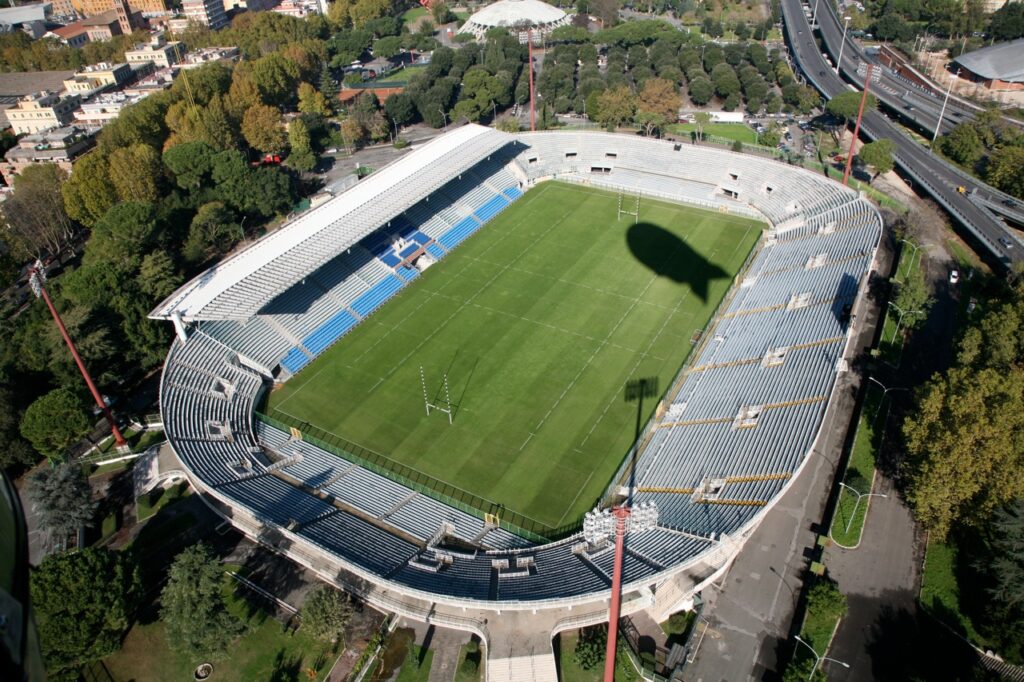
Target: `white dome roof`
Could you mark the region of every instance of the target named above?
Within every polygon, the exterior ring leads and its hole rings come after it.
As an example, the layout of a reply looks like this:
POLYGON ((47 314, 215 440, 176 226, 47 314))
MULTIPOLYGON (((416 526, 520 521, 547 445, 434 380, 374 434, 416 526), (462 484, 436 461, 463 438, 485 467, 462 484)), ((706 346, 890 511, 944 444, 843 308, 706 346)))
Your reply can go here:
POLYGON ((468 23, 486 27, 512 27, 518 24, 531 24, 535 26, 540 26, 564 20, 567 15, 560 9, 539 0, 499 0, 478 11, 470 17, 468 23))

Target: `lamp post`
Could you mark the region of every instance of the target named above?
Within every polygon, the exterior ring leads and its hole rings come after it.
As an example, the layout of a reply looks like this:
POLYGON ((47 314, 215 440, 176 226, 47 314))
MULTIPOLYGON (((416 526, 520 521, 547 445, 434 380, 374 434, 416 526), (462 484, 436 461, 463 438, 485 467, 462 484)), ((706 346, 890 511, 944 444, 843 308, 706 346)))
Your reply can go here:
POLYGON ((933 136, 930 147, 930 152, 934 154, 934 146, 941 127, 941 123, 947 106, 954 80, 959 77, 960 69, 959 66, 954 75, 950 80, 947 88, 942 106, 934 129, 933 136))
POLYGON ((444 130, 446 134, 447 132, 447 117, 446 112, 444 112, 443 108, 439 108, 439 112, 442 114, 444 123, 444 130))
POLYGON ((911 263, 913 263, 913 259, 918 255, 919 247, 920 246, 909 240, 904 238, 905 239, 900 239, 900 243, 904 243, 913 248, 913 254, 911 257, 911 263))
MULTIPOLYGON (((901 391, 910 392, 911 389, 904 387, 887 387, 881 382, 875 378, 869 375, 868 380, 873 382, 883 389, 883 394, 882 399, 884 400, 889 391, 901 391)), ((880 401, 877 408, 873 419, 877 417, 878 413, 881 409, 882 401, 880 401)))
POLYGON ((848 490, 853 494, 857 496, 853 510, 846 524, 845 533, 849 533, 852 522, 856 515, 856 513, 862 498, 875 496, 883 498, 887 498, 888 494, 865 493, 861 493, 852 487, 840 481, 839 485, 848 490))
POLYGON ((246 237, 244 230, 244 223, 248 215, 244 215, 240 223, 240 234, 243 244, 245 243, 246 237))
POLYGON ((896 329, 892 338, 890 342, 894 341, 898 334, 899 330, 901 326, 904 315, 909 314, 918 314, 924 311, 921 309, 910 311, 905 311, 896 304, 890 301, 889 305, 897 309, 900 313, 897 324, 896 329))
POLYGON ((849 16, 844 16, 844 28, 839 55, 837 61, 835 71, 838 76, 840 68, 843 53, 845 45, 845 41, 849 23, 852 17, 849 16))
POLYGON ((52 302, 45 288, 46 273, 42 263, 37 260, 30 270, 29 281, 31 289, 37 298, 42 298, 50 312, 56 325, 72 356, 96 404, 108 422, 118 450, 127 449, 127 444, 110 410, 87 370, 58 312, 52 302))
POLYGON ((492 121, 493 123, 496 119, 496 105, 494 101, 495 100, 491 100, 492 110, 492 121))
MULTIPOLYGON (((817 12, 819 0, 816 0, 815 3, 812 13, 812 20, 816 26, 817 24, 817 12)), ((813 30, 813 25, 812 28, 813 30)))
POLYGON ((850 670, 851 665, 836 659, 824 656, 819 656, 812 646, 797 635, 793 637, 799 642, 805 645, 815 657, 815 663, 807 680, 813 679, 814 674, 822 661, 831 661, 840 665, 850 670))

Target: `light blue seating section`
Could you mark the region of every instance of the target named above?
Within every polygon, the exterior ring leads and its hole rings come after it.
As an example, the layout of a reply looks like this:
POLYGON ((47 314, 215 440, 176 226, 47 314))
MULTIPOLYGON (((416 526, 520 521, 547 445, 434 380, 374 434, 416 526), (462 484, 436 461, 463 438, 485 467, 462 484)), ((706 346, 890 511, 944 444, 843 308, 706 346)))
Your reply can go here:
POLYGON ((351 308, 361 316, 364 317, 368 315, 401 289, 404 283, 394 275, 390 275, 352 303, 351 308))
POLYGON ((341 311, 311 334, 302 340, 302 345, 316 356, 332 344, 356 324, 357 320, 347 311, 341 311))
POLYGON ((483 222, 488 221, 502 210, 509 205, 509 201, 504 196, 495 196, 475 211, 475 215, 483 222))
POLYGON ((419 275, 419 272, 416 268, 407 266, 403 266, 399 271, 399 273, 406 281, 410 281, 419 275))
POLYGON ((450 250, 459 244, 481 227, 480 223, 472 218, 465 218, 438 239, 438 242, 447 249, 450 250))
POLYGON ((293 347, 282 360, 280 364, 293 374, 298 372, 310 361, 309 357, 305 354, 297 347, 293 347))
POLYGON ((427 248, 428 253, 436 259, 440 259, 444 257, 445 251, 441 247, 436 244, 429 244, 427 248))

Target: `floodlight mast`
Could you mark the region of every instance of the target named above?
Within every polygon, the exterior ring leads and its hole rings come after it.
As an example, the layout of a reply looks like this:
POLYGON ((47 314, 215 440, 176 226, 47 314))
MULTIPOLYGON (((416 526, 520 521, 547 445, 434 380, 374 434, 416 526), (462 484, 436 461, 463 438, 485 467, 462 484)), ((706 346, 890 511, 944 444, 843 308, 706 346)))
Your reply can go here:
POLYGON ((624 539, 627 528, 626 524, 631 512, 630 507, 620 506, 613 509, 612 514, 615 519, 615 550, 609 616, 609 625, 606 652, 604 682, 614 682, 617 647, 617 633, 621 607, 621 587, 624 546, 624 539))
POLYGON ((127 443, 118 427, 110 410, 88 372, 58 312, 52 302, 44 286, 45 278, 45 271, 41 262, 37 260, 30 270, 29 283, 34 294, 45 302, 63 339, 68 347, 73 358, 84 379, 89 391, 110 425, 117 448, 127 447, 127 443))
POLYGON ((528 44, 528 53, 529 57, 528 72, 530 96, 530 128, 531 132, 536 132, 535 117, 535 97, 533 71, 533 49, 532 30, 527 30, 528 44))

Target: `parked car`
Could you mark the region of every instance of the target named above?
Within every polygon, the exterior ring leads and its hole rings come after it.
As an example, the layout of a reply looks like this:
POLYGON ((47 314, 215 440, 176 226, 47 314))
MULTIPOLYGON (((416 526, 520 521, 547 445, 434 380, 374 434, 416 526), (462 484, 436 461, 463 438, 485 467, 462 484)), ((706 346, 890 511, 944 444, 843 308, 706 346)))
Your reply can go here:
POLYGON ((953 285, 958 284, 960 277, 958 270, 952 269, 949 274, 949 278, 948 279, 950 284, 953 285))

